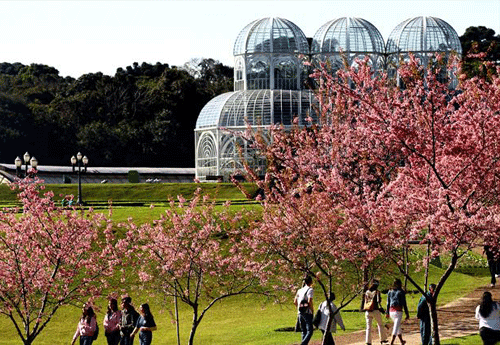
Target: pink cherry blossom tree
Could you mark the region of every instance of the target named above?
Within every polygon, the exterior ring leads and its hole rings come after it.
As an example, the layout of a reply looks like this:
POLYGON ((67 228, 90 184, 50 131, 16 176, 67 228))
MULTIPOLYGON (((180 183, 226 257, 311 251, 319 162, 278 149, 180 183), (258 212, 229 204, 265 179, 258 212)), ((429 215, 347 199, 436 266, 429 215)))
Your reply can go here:
POLYGON ((171 201, 170 206, 161 217, 152 224, 137 226, 130 222, 128 226, 127 238, 119 243, 123 251, 130 250, 134 255, 134 265, 141 268, 137 270, 138 277, 148 286, 167 296, 176 297, 192 309, 193 316, 188 345, 194 344, 195 334, 206 313, 218 302, 228 297, 250 293, 259 293, 248 259, 248 250, 242 245, 245 232, 240 214, 231 212, 226 203, 221 211, 215 209, 215 202, 209 201, 208 196, 201 197, 199 189, 189 202, 179 195, 178 202, 171 201))
POLYGON ((62 208, 55 205, 51 191, 41 195, 44 187, 39 181, 27 178, 21 181, 15 186, 19 188, 19 197, 22 207, 5 209, 0 212, 0 312, 11 320, 23 344, 32 344, 36 338, 44 329, 61 306, 83 302, 98 296, 104 286, 105 279, 112 274, 114 265, 117 261, 113 254, 111 243, 113 239, 111 224, 103 216, 95 214, 91 210, 87 211, 71 208, 62 208))
MULTIPOLYGON (((368 250, 369 246, 366 231, 353 231, 351 223, 347 217, 348 209, 357 207, 361 210, 368 203, 377 186, 368 184, 355 198, 348 190, 354 188, 354 175, 360 172, 351 171, 351 179, 340 176, 343 172, 339 165, 340 161, 338 155, 332 151, 337 145, 332 134, 332 127, 312 125, 304 129, 296 126, 286 131, 279 127, 271 127, 269 133, 247 131, 247 138, 253 142, 256 150, 264 155, 268 163, 265 178, 262 180, 247 166, 247 178, 255 182, 261 189, 264 196, 261 200, 263 209, 262 220, 254 224, 251 235, 248 239, 254 255, 261 258, 266 258, 264 267, 258 266, 264 284, 271 277, 275 277, 274 289, 284 289, 290 298, 290 291, 296 288, 297 274, 314 276, 320 290, 316 297, 317 304, 329 297, 331 291, 337 291, 337 306, 340 311, 362 292, 367 282, 383 268, 385 261, 381 259, 382 251, 368 250)), ((335 315, 331 310, 329 324, 335 315)), ((259 258, 254 258, 253 262, 259 262, 259 258)))
MULTIPOLYGON (((401 273, 423 294, 425 286, 414 279, 397 253, 408 246, 409 241, 415 240, 428 245, 430 256, 424 256, 424 266, 428 266, 429 260, 444 252, 452 258, 438 282, 433 298, 427 296, 432 318, 435 344, 440 344, 436 304, 441 289, 461 258, 474 247, 485 243, 498 247, 500 223, 498 201, 498 192, 500 129, 500 81, 495 75, 490 81, 477 78, 467 80, 464 75, 457 75, 461 82, 458 89, 451 90, 449 80, 443 80, 443 68, 448 68, 448 72, 458 71, 460 66, 453 63, 446 65, 441 61, 441 56, 437 56, 435 65, 422 67, 414 58, 398 71, 405 88, 395 88, 383 78, 371 78, 368 66, 356 71, 352 69, 340 76, 344 80, 348 80, 355 85, 350 88, 332 81, 330 76, 320 72, 328 85, 320 91, 337 97, 334 104, 321 103, 333 114, 342 114, 350 124, 341 131, 349 137, 354 132, 358 140, 354 143, 344 141, 342 146, 351 148, 355 157, 364 157, 368 171, 375 166, 387 172, 396 167, 395 173, 383 182, 383 188, 370 208, 374 211, 370 218, 379 223, 378 230, 370 232, 369 243, 371 248, 384 251, 385 256, 397 265, 401 273), (340 112, 339 105, 353 104, 340 112), (387 204, 388 208, 380 208, 380 204, 387 204)), ((356 210, 349 219, 362 218, 356 210)))
MULTIPOLYGON (((318 127, 310 126, 291 134, 275 127, 270 130, 270 140, 263 140, 263 135, 256 133, 247 134, 261 154, 266 156, 269 166, 264 181, 259 182, 265 189, 270 208, 287 209, 298 208, 296 199, 279 196, 290 193, 301 199, 308 193, 316 196, 301 207, 311 207, 306 212, 317 215, 312 224, 329 223, 330 229, 312 241, 325 244, 330 234, 337 241, 330 251, 351 250, 345 255, 363 255, 365 265, 383 257, 398 267, 401 273, 424 295, 426 285, 415 279, 401 258, 412 240, 429 246, 429 255, 424 255, 422 264, 426 268, 433 257, 445 252, 451 258, 440 279, 433 297, 426 296, 431 312, 435 344, 440 344, 436 304, 440 291, 462 257, 475 246, 486 244, 498 247, 500 232, 498 191, 500 132, 500 79, 494 74, 488 80, 479 78, 467 79, 458 72, 459 86, 454 91, 447 76, 461 70, 453 60, 448 64, 437 55, 433 65, 422 67, 414 57, 397 71, 403 88, 384 75, 375 76, 366 61, 331 75, 324 64, 314 75, 319 85, 318 95, 320 122, 318 127)), ((276 227, 275 238, 284 230, 287 235, 299 230, 276 225, 288 221, 287 211, 273 219, 264 217, 262 229, 269 231, 276 227)), ((313 236, 316 231, 311 227, 301 237, 313 236)), ((306 257, 306 249, 296 250, 306 257)))

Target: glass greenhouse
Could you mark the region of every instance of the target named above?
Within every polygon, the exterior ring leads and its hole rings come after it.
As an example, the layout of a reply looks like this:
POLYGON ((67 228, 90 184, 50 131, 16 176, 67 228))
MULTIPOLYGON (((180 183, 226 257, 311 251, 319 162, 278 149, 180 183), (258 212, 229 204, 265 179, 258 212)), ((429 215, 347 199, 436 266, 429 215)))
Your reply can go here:
POLYGON ((217 96, 203 107, 197 120, 195 131, 195 152, 196 178, 202 181, 217 179, 226 179, 238 169, 243 169, 243 160, 262 174, 265 169, 265 161, 254 153, 248 143, 237 134, 246 130, 248 126, 265 130, 270 125, 279 124, 287 128, 291 126, 294 118, 298 118, 299 125, 306 125, 307 116, 317 121, 314 93, 304 86, 309 72, 304 66, 304 60, 329 61, 334 71, 344 67, 344 58, 349 65, 355 64, 356 59, 367 58, 376 71, 386 70, 394 75, 400 61, 408 58, 410 52, 416 55, 426 65, 433 54, 454 52, 461 54, 462 50, 458 36, 454 29, 441 19, 430 17, 417 17, 404 21, 393 30, 386 44, 376 27, 364 19, 344 17, 330 21, 321 26, 312 39, 308 39, 297 25, 283 18, 266 18, 255 20, 244 27, 237 36, 233 50, 235 59, 234 76, 234 91, 217 96))

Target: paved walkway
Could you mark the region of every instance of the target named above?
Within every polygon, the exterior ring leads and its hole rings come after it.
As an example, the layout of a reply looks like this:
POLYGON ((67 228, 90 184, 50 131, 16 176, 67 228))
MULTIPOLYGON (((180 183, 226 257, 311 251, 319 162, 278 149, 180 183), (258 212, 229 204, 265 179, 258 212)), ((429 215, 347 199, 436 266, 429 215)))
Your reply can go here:
MULTIPOLYGON (((478 334, 478 322, 475 318, 475 310, 484 291, 488 290, 493 294, 493 298, 498 301, 500 298, 500 288, 481 287, 475 290, 466 296, 444 306, 438 308, 438 314, 441 340, 465 336, 469 335, 478 334)), ((419 329, 419 320, 413 317, 403 323, 403 337, 407 345, 417 345, 421 344, 419 329)), ((365 345, 365 330, 334 336, 336 345, 365 345)), ((379 344, 378 336, 375 325, 373 344, 379 344)), ((320 345, 322 342, 314 341, 309 345, 320 345)), ((399 339, 396 339, 395 344, 400 345, 399 339)))

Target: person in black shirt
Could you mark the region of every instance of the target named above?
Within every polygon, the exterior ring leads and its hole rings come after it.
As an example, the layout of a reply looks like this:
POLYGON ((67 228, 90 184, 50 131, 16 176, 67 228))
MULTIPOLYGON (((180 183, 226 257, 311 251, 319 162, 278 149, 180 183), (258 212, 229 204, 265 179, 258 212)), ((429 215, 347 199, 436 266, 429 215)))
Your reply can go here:
POLYGON ((119 326, 121 335, 120 345, 133 345, 133 337, 130 336, 132 333, 139 317, 139 314, 131 304, 132 299, 128 296, 122 298, 122 318, 119 326))

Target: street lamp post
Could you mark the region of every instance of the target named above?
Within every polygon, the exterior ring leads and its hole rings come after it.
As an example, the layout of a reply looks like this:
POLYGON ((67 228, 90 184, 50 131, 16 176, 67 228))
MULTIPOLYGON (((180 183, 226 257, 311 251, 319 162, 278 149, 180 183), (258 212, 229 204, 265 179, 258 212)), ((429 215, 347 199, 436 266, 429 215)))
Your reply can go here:
MULTIPOLYGON (((31 164, 31 168, 35 170, 35 174, 38 164, 38 160, 34 157, 30 157, 29 153, 27 151, 23 156, 23 158, 25 166, 25 173, 24 177, 28 177, 28 164, 31 164)), ((22 177, 22 161, 20 157, 19 156, 15 158, 16 173, 17 177, 21 178, 22 177)))
POLYGON ((71 158, 71 162, 73 170, 74 173, 75 171, 75 166, 79 167, 78 168, 78 194, 77 203, 82 206, 82 198, 81 177, 81 172, 85 173, 87 171, 88 159, 86 156, 82 156, 82 155, 79 151, 76 156, 77 157, 73 156, 71 158), (83 165, 83 172, 82 169, 82 163, 83 165))

